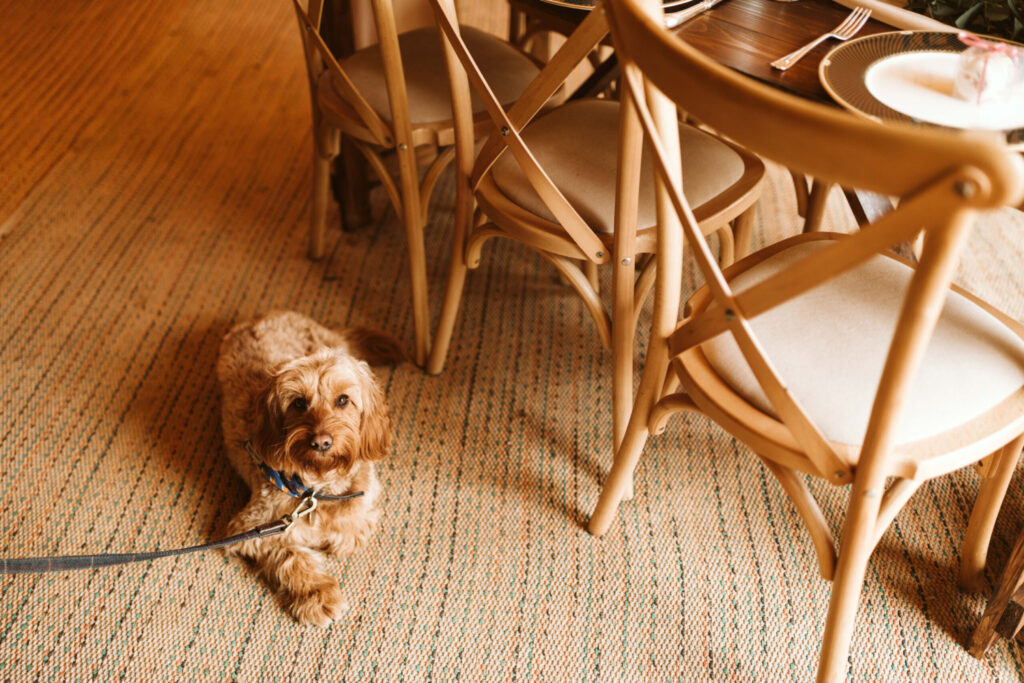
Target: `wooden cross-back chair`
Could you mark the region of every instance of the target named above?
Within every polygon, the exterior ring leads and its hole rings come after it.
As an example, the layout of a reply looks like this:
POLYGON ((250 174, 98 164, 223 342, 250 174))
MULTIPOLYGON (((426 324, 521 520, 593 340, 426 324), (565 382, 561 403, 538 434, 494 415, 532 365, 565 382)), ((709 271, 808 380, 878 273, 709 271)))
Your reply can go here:
MULTIPOLYGON (((440 40, 433 25, 398 34, 392 0, 369 0, 376 41, 338 60, 319 34, 324 0, 309 0, 307 7, 293 0, 302 36, 312 101, 314 140, 314 180, 309 249, 310 258, 322 258, 331 164, 338 152, 341 135, 359 151, 379 179, 405 231, 408 251, 415 336, 415 362, 424 365, 429 349, 429 300, 423 232, 431 193, 442 172, 454 157, 454 127, 440 40), (431 160, 424 170, 417 156, 417 148, 445 148, 440 154, 423 156, 431 160), (385 159, 392 153, 397 163, 397 178, 385 159)), ((502 40, 475 28, 464 28, 472 48, 491 78, 500 84, 496 94, 502 102, 512 102, 541 69, 531 58, 502 40)), ((479 104, 471 105, 474 134, 481 135, 490 123, 479 104)), ((359 25, 366 24, 365 9, 359 25)))
POLYGON ((993 644, 999 635, 1011 640, 1018 636, 1024 626, 1024 529, 1018 529, 1016 541, 988 603, 970 638, 969 651, 975 658, 983 658, 987 649, 993 644))
MULTIPOLYGON (((582 298, 613 357, 613 431, 617 442, 625 428, 633 393, 633 340, 638 314, 653 282, 655 238, 651 159, 641 160, 639 129, 634 118, 620 117, 620 103, 603 99, 574 100, 533 117, 574 68, 607 36, 607 23, 600 7, 591 12, 511 109, 506 109, 493 94, 493 84, 480 69, 460 33, 453 0, 432 0, 446 44, 457 136, 456 191, 474 195, 481 211, 476 219, 467 211, 457 216, 448 283, 427 372, 439 372, 445 360, 468 269, 478 266, 483 244, 496 236, 516 240, 542 256, 556 268, 582 298), (477 155, 467 128, 470 85, 483 101, 493 121, 494 131, 477 155), (609 263, 613 266, 611 311, 604 306, 597 288, 597 265, 609 263)), ((741 250, 749 233, 751 208, 759 196, 764 167, 760 160, 740 148, 693 127, 680 128, 684 154, 693 164, 690 193, 703 232, 720 232, 723 258, 731 261, 734 241, 729 222, 735 221, 741 250)), ((459 201, 458 206, 469 207, 470 201, 459 201)))
MULTIPOLYGON (((378 41, 375 17, 371 0, 341 0, 348 3, 351 14, 352 42, 356 50, 371 46, 378 41)), ((426 0, 392 0, 391 4, 395 20, 395 28, 399 34, 410 31, 434 26, 432 10, 426 0)))
POLYGON ((982 570, 994 520, 1024 442, 1024 326, 951 283, 961 250, 977 212, 1019 202, 1024 192, 1024 162, 995 134, 956 133, 906 125, 883 125, 799 99, 743 77, 711 61, 663 29, 658 0, 611 0, 608 10, 625 83, 658 163, 659 229, 657 293, 649 350, 634 411, 588 528, 597 535, 607 531, 648 435, 661 429, 670 414, 686 409, 707 415, 752 450, 779 481, 810 529, 823 577, 834 580, 817 678, 828 682, 845 678, 854 618, 869 556, 887 527, 924 481, 983 460, 984 479, 965 536, 960 578, 963 585, 976 582, 982 570), (898 208, 851 235, 812 233, 789 238, 750 255, 723 271, 714 260, 687 200, 680 192, 680 163, 674 138, 676 105, 738 143, 789 168, 823 180, 899 198, 898 208), (851 487, 838 556, 829 526, 808 488, 804 474, 851 487), (680 264, 669 256, 685 238, 707 283, 688 302, 684 319, 678 320, 680 264), (924 230, 924 247, 917 265, 893 256, 890 249, 924 230))

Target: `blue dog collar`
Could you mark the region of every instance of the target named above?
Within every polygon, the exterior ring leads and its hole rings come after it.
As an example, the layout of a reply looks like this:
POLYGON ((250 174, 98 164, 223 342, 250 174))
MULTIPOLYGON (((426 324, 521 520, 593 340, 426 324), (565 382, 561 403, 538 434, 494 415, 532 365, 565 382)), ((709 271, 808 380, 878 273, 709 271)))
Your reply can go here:
POLYGON ((284 472, 275 470, 264 463, 258 456, 252 442, 247 440, 242 444, 249 454, 252 460, 261 470, 267 479, 271 482, 280 490, 287 493, 291 497, 305 498, 310 497, 326 501, 344 501, 363 496, 363 491, 352 492, 341 495, 330 495, 315 491, 304 485, 297 474, 287 478, 284 472))
POLYGON ((259 462, 259 466, 269 481, 275 484, 278 489, 287 493, 292 497, 302 497, 308 494, 311 490, 303 484, 296 474, 287 479, 283 472, 271 468, 267 465, 259 462))

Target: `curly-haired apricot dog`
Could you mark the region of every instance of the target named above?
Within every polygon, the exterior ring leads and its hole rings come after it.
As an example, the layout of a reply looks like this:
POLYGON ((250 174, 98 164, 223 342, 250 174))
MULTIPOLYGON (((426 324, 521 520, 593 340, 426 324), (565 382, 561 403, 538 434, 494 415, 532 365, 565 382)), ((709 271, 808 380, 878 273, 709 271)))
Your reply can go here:
POLYGON ((229 551, 252 560, 270 583, 278 589, 287 609, 301 623, 325 626, 348 609, 337 581, 322 568, 322 551, 345 557, 364 544, 373 532, 380 516, 380 488, 373 463, 388 454, 390 438, 389 410, 368 364, 392 364, 405 359, 398 342, 382 333, 359 329, 333 331, 298 313, 275 312, 232 328, 222 341, 217 371, 223 395, 223 428, 229 460, 251 489, 251 501, 230 521, 229 534, 241 533, 294 512, 302 494, 311 491, 323 496, 313 514, 301 518, 283 534, 247 541, 229 551), (327 498, 362 492, 361 496, 339 502, 327 498))

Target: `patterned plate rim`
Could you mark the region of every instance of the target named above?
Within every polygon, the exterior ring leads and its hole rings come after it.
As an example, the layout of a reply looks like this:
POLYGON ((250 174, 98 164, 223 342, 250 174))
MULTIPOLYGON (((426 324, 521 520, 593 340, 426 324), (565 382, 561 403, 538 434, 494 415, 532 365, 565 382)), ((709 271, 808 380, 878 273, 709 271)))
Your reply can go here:
MULTIPOLYGON (((831 50, 819 63, 819 79, 827 93, 841 106, 858 115, 877 122, 886 121, 902 121, 944 128, 945 126, 924 122, 890 108, 872 95, 866 86, 865 76, 869 68, 880 59, 896 55, 917 52, 949 52, 958 53, 967 49, 954 32, 920 31, 909 31, 905 30, 874 34, 847 41, 831 50)), ((1009 132, 1011 140, 1018 140, 1024 137, 1024 129, 1009 132)), ((1001 41, 1017 45, 1011 41, 1001 41)))

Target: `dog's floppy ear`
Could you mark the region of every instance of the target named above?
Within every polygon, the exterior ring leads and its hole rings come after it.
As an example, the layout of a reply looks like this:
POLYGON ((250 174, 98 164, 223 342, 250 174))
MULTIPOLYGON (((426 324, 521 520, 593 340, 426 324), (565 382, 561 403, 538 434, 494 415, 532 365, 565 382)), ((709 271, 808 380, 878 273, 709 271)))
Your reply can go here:
POLYGON ((365 361, 371 366, 396 365, 408 360, 406 354, 400 342, 388 333, 361 327, 353 327, 345 330, 343 334, 351 354, 358 359, 365 361))
POLYGON ((390 444, 391 423, 389 409, 384 398, 383 393, 377 384, 367 364, 363 361, 362 394, 364 404, 361 419, 360 434, 359 457, 366 460, 378 460, 388 455, 390 444))
POLYGON ((265 463, 274 467, 279 467, 284 447, 284 419, 276 389, 276 376, 270 374, 267 378, 267 387, 257 398, 254 408, 255 412, 254 423, 253 445, 258 455, 265 463))

